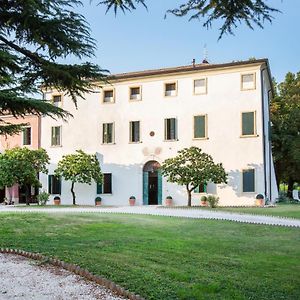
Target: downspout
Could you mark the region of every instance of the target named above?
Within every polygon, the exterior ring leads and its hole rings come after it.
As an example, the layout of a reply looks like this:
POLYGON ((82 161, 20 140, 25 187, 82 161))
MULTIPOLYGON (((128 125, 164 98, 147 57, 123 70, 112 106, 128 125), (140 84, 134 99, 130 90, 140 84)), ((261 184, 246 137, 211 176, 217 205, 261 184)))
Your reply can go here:
POLYGON ((263 73, 265 69, 266 71, 266 68, 262 68, 264 69, 261 69, 261 91, 262 109, 262 122, 263 132, 262 136, 263 144, 263 156, 264 174, 264 194, 266 198, 267 196, 267 179, 266 160, 266 148, 265 139, 266 141, 265 134, 265 120, 264 101, 264 92, 263 73))
POLYGON ((269 176, 270 180, 269 185, 270 201, 272 204, 272 174, 271 170, 272 162, 271 163, 272 158, 272 154, 271 131, 271 127, 270 110, 270 93, 271 89, 269 89, 268 92, 268 112, 269 116, 268 131, 269 154, 269 176))

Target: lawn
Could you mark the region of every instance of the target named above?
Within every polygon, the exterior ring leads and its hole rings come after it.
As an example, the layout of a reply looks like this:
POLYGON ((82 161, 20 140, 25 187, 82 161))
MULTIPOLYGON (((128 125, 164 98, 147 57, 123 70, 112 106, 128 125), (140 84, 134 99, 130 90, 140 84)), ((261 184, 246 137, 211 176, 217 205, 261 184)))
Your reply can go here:
POLYGON ((265 299, 300 299, 300 230, 296 228, 289 228, 236 223, 227 221, 199 220, 134 215, 92 214, 41 214, 1 213, 0 218, 0 246, 23 249, 29 251, 40 252, 49 256, 55 256, 63 260, 75 263, 97 274, 105 277, 148 299, 265 299))
POLYGON ((246 213, 264 215, 269 215, 283 217, 287 217, 300 219, 300 204, 277 204, 276 207, 263 208, 259 207, 247 208, 217 208, 217 210, 227 211, 229 212, 246 213))

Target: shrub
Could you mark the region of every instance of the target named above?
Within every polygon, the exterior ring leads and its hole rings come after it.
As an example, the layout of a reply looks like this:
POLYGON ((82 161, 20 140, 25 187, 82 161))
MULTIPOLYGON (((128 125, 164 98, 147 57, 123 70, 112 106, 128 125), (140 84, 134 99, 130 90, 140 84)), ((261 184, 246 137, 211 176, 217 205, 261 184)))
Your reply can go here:
POLYGON ((95 198, 95 202, 101 202, 102 200, 102 198, 98 196, 98 197, 95 198))
POLYGON ((172 200, 173 199, 172 196, 167 196, 166 199, 172 200))
POLYGON ((207 202, 207 196, 203 195, 204 196, 201 196, 200 200, 204 202, 207 202))
POLYGON ((213 195, 209 195, 207 198, 207 200, 209 204, 210 207, 212 208, 216 208, 218 204, 219 200, 219 197, 213 195))
POLYGON ((277 199, 277 202, 285 203, 289 203, 291 199, 287 196, 287 193, 283 191, 279 191, 279 195, 277 199))
POLYGON ((49 200, 50 194, 45 191, 42 192, 38 195, 37 196, 38 205, 44 206, 49 200))

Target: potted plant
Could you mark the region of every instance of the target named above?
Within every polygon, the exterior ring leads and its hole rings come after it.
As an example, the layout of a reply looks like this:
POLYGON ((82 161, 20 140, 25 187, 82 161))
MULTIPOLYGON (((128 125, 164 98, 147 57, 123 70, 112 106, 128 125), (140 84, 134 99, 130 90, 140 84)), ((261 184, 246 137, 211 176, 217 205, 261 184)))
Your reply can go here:
POLYGON ((201 206, 207 206, 207 196, 203 196, 205 195, 201 196, 201 200, 200 198, 201 202, 201 206))
POLYGON ((129 201, 130 206, 134 206, 135 204, 136 199, 135 196, 130 196, 129 201))
POLYGON ((55 196, 54 199, 54 205, 60 205, 61 204, 61 200, 59 196, 55 196))
POLYGON ((172 204, 172 200, 174 199, 170 196, 167 196, 165 200, 166 207, 167 206, 171 206, 172 204))
POLYGON ((256 197, 256 206, 264 206, 264 196, 262 194, 258 194, 256 197))
POLYGON ((101 204, 102 198, 98 196, 98 197, 95 198, 95 205, 97 206, 101 206, 101 204))

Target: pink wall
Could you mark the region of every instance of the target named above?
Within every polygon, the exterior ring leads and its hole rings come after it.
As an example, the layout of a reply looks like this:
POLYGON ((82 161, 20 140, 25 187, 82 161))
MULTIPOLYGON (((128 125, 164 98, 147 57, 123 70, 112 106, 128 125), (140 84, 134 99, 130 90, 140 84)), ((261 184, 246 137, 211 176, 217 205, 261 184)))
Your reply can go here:
MULTIPOLYGON (((1 116, 1 118, 5 121, 14 124, 27 123, 29 124, 27 125, 31 127, 31 145, 27 146, 28 148, 33 149, 38 149, 40 145, 40 117, 36 116, 27 116, 23 118, 19 118, 17 119, 11 116, 1 116)), ((0 148, 1 150, 10 149, 19 146, 19 147, 23 146, 23 133, 19 134, 5 137, 6 136, 0 136, 0 148)))

